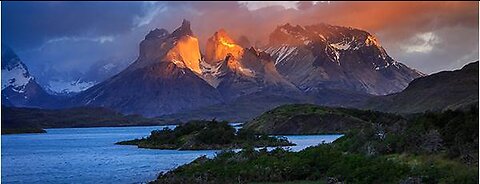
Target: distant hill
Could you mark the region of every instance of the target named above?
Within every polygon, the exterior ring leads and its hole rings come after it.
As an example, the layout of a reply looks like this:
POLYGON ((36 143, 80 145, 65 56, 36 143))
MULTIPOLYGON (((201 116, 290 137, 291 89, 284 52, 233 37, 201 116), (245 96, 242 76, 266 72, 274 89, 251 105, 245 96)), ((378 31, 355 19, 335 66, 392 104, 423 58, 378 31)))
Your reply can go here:
POLYGON ((29 133, 30 129, 51 128, 84 127, 98 127, 119 126, 152 125, 173 124, 177 122, 165 121, 154 118, 146 118, 140 115, 124 115, 109 109, 97 107, 84 107, 56 110, 52 110, 28 108, 19 108, 2 106, 2 117, 1 121, 2 125, 2 133, 29 133))
POLYGON ((371 98, 363 108, 388 112, 399 113, 414 113, 428 111, 440 111, 450 109, 452 110, 468 108, 472 105, 478 106, 479 80, 479 64, 478 61, 466 65, 462 69, 453 71, 444 71, 416 79, 410 83, 406 89, 401 92, 389 95, 371 98))

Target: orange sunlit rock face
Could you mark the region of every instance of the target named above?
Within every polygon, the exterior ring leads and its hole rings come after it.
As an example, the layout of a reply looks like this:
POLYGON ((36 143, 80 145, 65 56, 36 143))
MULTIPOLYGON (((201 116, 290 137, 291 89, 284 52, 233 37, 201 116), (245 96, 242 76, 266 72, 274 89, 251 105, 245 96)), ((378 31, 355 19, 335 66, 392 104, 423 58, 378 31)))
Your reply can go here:
POLYGON ((234 45, 236 44, 228 42, 225 37, 221 37, 220 36, 219 41, 222 45, 229 47, 227 48, 232 48, 236 46, 234 45))
POLYGON ((243 54, 243 48, 235 43, 233 39, 231 39, 225 31, 226 30, 221 29, 220 30, 216 32, 213 36, 208 39, 206 47, 205 58, 206 62, 211 64, 215 64, 224 60, 228 54, 231 54, 237 60, 241 58, 243 54))
POLYGON ((194 72, 201 74, 200 63, 201 56, 198 41, 198 39, 194 37, 190 36, 185 36, 183 37, 177 41, 176 45, 168 52, 165 58, 165 59, 174 63, 178 66, 180 67, 184 67, 188 68, 194 72))

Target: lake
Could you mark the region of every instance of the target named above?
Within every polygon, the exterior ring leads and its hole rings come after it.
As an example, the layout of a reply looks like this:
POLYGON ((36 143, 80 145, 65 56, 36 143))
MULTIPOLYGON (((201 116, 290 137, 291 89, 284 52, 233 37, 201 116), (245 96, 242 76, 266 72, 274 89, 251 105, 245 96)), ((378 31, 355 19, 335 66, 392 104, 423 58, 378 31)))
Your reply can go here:
MULTIPOLYGON (((115 127, 47 129, 47 134, 25 134, 1 135, 1 175, 2 183, 144 183, 155 179, 160 172, 169 170, 192 161, 201 155, 214 156, 217 151, 212 150, 192 151, 162 150, 140 149, 135 146, 115 145, 115 142, 148 136, 152 130, 163 128, 165 126, 150 126, 146 127, 115 127)), ((289 149, 296 151, 324 142, 328 143, 333 141, 342 135, 310 135, 306 136, 285 136, 291 141, 297 144, 289 149)))

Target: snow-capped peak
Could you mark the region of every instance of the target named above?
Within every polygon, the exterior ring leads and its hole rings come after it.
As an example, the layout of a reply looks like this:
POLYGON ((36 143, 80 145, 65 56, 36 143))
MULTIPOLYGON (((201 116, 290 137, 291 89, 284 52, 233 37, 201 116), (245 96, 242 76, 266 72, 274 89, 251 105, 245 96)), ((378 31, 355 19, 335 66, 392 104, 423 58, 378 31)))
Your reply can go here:
POLYGON ((12 86, 14 91, 21 93, 23 93, 26 86, 31 80, 35 79, 31 76, 23 63, 19 62, 7 68, 1 70, 2 76, 2 82, 1 80, 2 86, 2 90, 10 86, 12 86))
POLYGON ((34 79, 29 73, 27 67, 22 63, 18 57, 9 47, 2 45, 2 63, 1 72, 2 78, 1 82, 2 86, 2 90, 6 88, 11 86, 14 91, 21 93, 23 93, 27 84, 34 79))

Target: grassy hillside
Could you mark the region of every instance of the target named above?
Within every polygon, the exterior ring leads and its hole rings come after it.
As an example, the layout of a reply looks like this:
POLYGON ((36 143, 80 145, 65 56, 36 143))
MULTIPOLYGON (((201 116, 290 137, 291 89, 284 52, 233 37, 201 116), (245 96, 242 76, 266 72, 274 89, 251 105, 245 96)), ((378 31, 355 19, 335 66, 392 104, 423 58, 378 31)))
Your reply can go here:
POLYGON ((294 104, 290 105, 284 105, 266 112, 244 125, 244 127, 256 131, 269 134, 312 134, 345 133, 350 130, 359 128, 371 125, 373 123, 380 122, 393 124, 394 123, 405 123, 404 119, 399 116, 391 114, 372 111, 366 111, 354 109, 341 108, 325 107, 309 104, 294 104))

